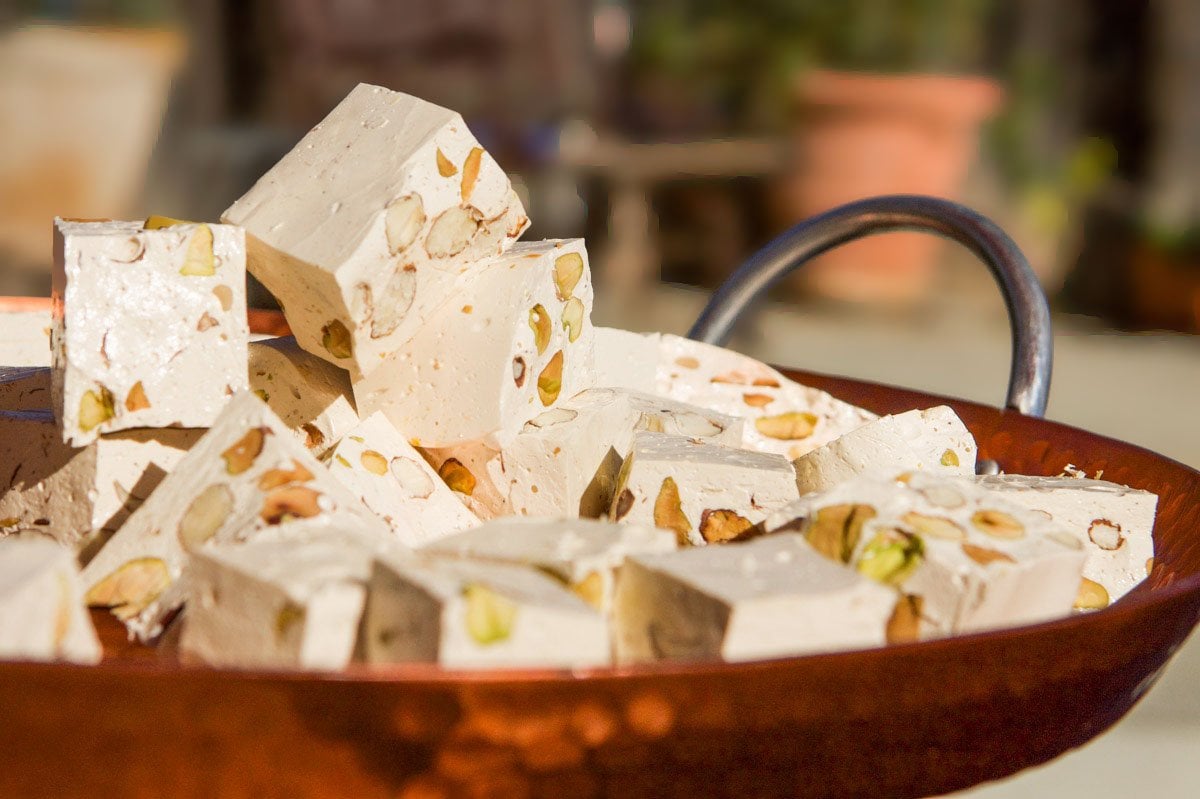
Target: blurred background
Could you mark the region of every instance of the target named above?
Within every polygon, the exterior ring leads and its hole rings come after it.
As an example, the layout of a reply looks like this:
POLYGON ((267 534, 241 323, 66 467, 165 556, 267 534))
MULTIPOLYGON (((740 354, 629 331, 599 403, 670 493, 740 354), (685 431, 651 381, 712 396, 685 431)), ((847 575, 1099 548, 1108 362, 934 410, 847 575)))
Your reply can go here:
MULTIPOLYGON (((151 214, 213 220, 359 81, 376 83, 454 108, 513 177, 534 225, 525 238, 587 236, 597 287, 597 323, 685 332, 712 289, 759 247, 799 220, 840 203, 875 194, 914 192, 959 199, 999 221, 1023 247, 1056 308, 1056 370, 1050 417, 1138 443, 1200 467, 1193 398, 1199 396, 1200 266, 1200 4, 1189 0, 689 0, 192 0, 0 0, 0 295, 48 295, 52 216, 138 218, 151 214)), ((920 234, 890 234, 842 248, 790 278, 740 331, 733 346, 770 361, 999 403, 1004 391, 1009 344, 1004 308, 987 274, 965 251, 920 234)), ((1059 796, 1183 795, 1200 782, 1200 651, 1193 641, 1158 688, 1112 734, 1046 768, 977 792, 990 798, 1052 792, 1059 796)), ((257 288, 254 303, 270 307, 272 298, 257 288)))

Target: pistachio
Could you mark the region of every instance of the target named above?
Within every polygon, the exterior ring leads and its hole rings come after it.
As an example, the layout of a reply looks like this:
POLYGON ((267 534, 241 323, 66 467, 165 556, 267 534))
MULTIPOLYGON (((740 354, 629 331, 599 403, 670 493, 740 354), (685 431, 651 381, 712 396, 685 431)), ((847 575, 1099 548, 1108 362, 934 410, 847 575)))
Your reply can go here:
POLYGON ((512 363, 514 384, 519 388, 523 386, 525 381, 527 369, 526 363, 524 358, 520 356, 515 356, 512 363))
POLYGON ((581 580, 571 585, 570 588, 573 592, 590 605, 598 610, 603 609, 604 587, 604 581, 602 575, 598 572, 591 572, 581 580))
POLYGON ((583 303, 579 298, 572 297, 565 304, 562 315, 562 325, 568 334, 568 342, 574 343, 579 337, 583 328, 585 309, 583 303))
POLYGON ((349 331, 341 321, 336 319, 330 321, 321 328, 322 340, 322 345, 335 359, 346 359, 352 356, 352 339, 349 331))
POLYGON ((304 483, 314 479, 313 474, 304 466, 293 460, 291 469, 277 468, 266 471, 260 476, 257 484, 259 489, 263 491, 269 491, 278 487, 294 483, 304 483))
POLYGON ((996 562, 1007 563, 1014 563, 1016 562, 1012 557, 1005 553, 993 549, 972 544, 964 541, 961 545, 964 554, 979 565, 986 566, 996 562))
POLYGON ((1019 539, 1025 535, 1024 525, 1010 514, 996 510, 982 509, 974 513, 971 518, 971 523, 982 532, 991 536, 1003 539, 1019 539))
POLYGON ((437 471, 440 478, 453 490, 467 496, 472 495, 477 483, 475 476, 457 458, 449 458, 441 464, 437 471))
POLYGON ((1109 592, 1100 584, 1085 577, 1081 581, 1073 607, 1078 610, 1095 610, 1107 607, 1110 603, 1109 592))
POLYGON ((614 521, 620 521, 623 517, 627 515, 632 508, 634 501, 634 494, 627 488, 621 491, 614 504, 612 516, 614 521))
POLYGON ((417 195, 409 194, 394 200, 386 207, 384 224, 389 253, 396 255, 406 250, 415 240, 426 221, 422 199, 417 195))
POLYGON ((758 393, 743 393, 743 402, 750 407, 763 407, 773 402, 775 398, 770 395, 758 393))
POLYGON ((902 517, 902 521, 912 529, 917 535, 946 540, 964 540, 967 535, 966 530, 960 525, 952 520, 936 516, 932 516, 912 511, 907 513, 902 517))
POLYGON ((458 169, 443 152, 440 148, 436 148, 436 164, 439 175, 446 178, 454 176, 458 173, 458 169))
POLYGON ((702 512, 699 528, 700 535, 708 543, 724 543, 737 540, 754 526, 749 520, 729 509, 707 509, 702 512))
POLYGON ((233 302, 233 291, 229 286, 222 284, 213 288, 212 292, 217 299, 222 310, 226 312, 231 310, 233 302))
POLYGON ((443 258, 457 255, 466 249, 480 227, 480 222, 476 214, 470 209, 459 206, 453 206, 436 217, 431 225, 425 241, 426 252, 432 258, 443 258))
POLYGON ((885 632, 887 643, 892 644, 913 642, 919 640, 921 615, 923 607, 923 597, 916 595, 902 594, 895 607, 886 625, 885 632))
POLYGON ((827 557, 849 564, 866 522, 875 517, 876 511, 872 506, 863 504, 840 504, 827 506, 819 509, 805 530, 805 537, 816 550, 827 557))
POLYGON ((678 542, 682 546, 689 544, 688 534, 693 527, 682 510, 681 500, 677 484, 672 477, 666 477, 662 482, 654 504, 653 515, 654 522, 657 527, 674 531, 678 542))
POLYGON ((513 601, 478 583, 473 583, 464 587, 463 594, 465 601, 465 624, 468 634, 479 644, 485 646, 503 641, 510 637, 516 617, 518 606, 513 601))
POLYGON ((208 225, 199 224, 192 236, 188 246, 183 265, 179 271, 182 276, 211 276, 215 274, 215 261, 213 249, 213 234, 208 225))
POLYGON ((392 458, 390 465, 390 471, 404 492, 409 498, 422 499, 428 498, 434 491, 434 482, 416 460, 400 456, 392 458))
POLYGON ((807 438, 812 435, 819 420, 816 415, 808 412, 801 412, 791 411, 772 416, 764 416, 755 420, 755 426, 759 433, 767 437, 779 440, 795 440, 807 438))
POLYGON ((265 496, 260 516, 267 524, 277 524, 296 518, 309 518, 319 515, 322 510, 319 503, 321 494, 314 489, 300 485, 286 485, 272 490, 265 496))
POLYGON ((367 471, 380 476, 387 474, 388 468, 388 461, 382 454, 374 450, 364 450, 360 455, 360 461, 362 465, 367 471))
POLYGON ((1099 548, 1108 551, 1114 551, 1120 548, 1125 542, 1125 538, 1122 534, 1122 528, 1120 524, 1102 518, 1093 520, 1090 524, 1088 530, 1089 539, 1099 548))
POLYGON ((103 386, 98 386, 95 391, 91 390, 85 392, 81 398, 78 417, 79 428, 84 432, 88 432, 114 417, 114 399, 111 392, 103 386))
POLYGON ((286 640, 291 630, 295 628, 302 628, 306 617, 306 609, 287 599, 276 615, 275 624, 276 640, 281 643, 286 640))
POLYGON ((335 462, 347 468, 352 468, 350 462, 341 455, 337 453, 334 457, 335 462))
POLYGON ((172 582, 166 562, 158 558, 142 557, 127 562, 98 582, 89 590, 85 598, 87 605, 95 607, 108 607, 119 619, 126 620, 137 615, 154 602, 172 582))
POLYGON ((536 350, 539 355, 544 353, 549 344, 551 335, 551 323, 550 318, 544 306, 538 303, 529 312, 529 325, 534 334, 536 350))
POLYGON ((888 528, 877 532, 866 546, 857 563, 857 570, 865 576, 885 584, 898 584, 904 581, 921 563, 924 553, 924 545, 921 538, 894 528, 888 528))
POLYGON ((468 154, 463 165, 463 172, 460 185, 460 193, 463 203, 469 203, 477 182, 482 163, 483 151, 481 147, 474 147, 468 154))
POLYGON ((548 406, 556 402, 562 387, 563 353, 560 349, 550 360, 539 375, 537 383, 539 398, 544 406, 548 406))
POLYGON ((249 429, 238 441, 222 452, 222 456, 225 462, 226 472, 231 475, 238 475, 249 469, 262 451, 266 435, 270 433, 270 429, 263 427, 257 427, 249 429))
POLYGON ((212 538, 226 522, 233 510, 234 504, 234 495, 227 485, 217 483, 209 486, 199 493, 185 511, 178 524, 177 537, 184 550, 194 550, 212 538))
POLYGON ((948 467, 957 467, 961 464, 957 453, 952 449, 947 448, 942 454, 940 460, 941 465, 948 467))
POLYGON ((557 298, 561 301, 565 301, 571 298, 575 289, 582 277, 584 270, 584 262, 582 256, 577 251, 560 255, 555 259, 553 280, 555 284, 557 298))
POLYGON ((142 381, 137 381, 131 388, 126 397, 124 405, 127 411, 132 412, 150 408, 151 404, 146 396, 142 381))

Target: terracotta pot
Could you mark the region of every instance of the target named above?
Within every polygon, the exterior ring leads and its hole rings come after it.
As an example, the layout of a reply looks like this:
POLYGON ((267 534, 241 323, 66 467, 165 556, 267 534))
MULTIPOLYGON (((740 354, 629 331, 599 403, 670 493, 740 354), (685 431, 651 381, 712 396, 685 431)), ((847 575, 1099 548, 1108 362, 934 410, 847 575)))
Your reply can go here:
MULTIPOLYGON (((789 217, 781 222, 788 225, 841 204, 875 195, 918 194, 957 199, 967 173, 977 156, 980 124, 998 109, 1003 93, 998 84, 987 78, 928 75, 887 75, 818 71, 805 74, 796 89, 802 117, 794 137, 796 169, 781 188, 781 206, 789 217)), ((807 265, 793 284, 841 300, 904 303, 917 298, 930 283, 941 242, 925 234, 895 233, 847 244, 807 265)))

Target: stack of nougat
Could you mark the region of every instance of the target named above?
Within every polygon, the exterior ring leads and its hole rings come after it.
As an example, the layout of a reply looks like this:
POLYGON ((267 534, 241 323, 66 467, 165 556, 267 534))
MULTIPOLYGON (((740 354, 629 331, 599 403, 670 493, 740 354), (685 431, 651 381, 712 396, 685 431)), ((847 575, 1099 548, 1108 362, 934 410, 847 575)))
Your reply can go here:
POLYGON ((0 370, 0 657, 96 662, 102 653, 86 606, 109 609, 140 641, 166 643, 181 660, 236 667, 339 669, 350 663, 430 662, 453 668, 508 666, 583 667, 665 660, 743 660, 877 646, 1048 619, 1114 602, 1142 579, 1150 566, 1156 496, 1097 480, 1007 476, 976 478, 976 441, 948 406, 877 417, 735 352, 673 336, 594 327, 588 254, 581 240, 520 241, 530 222, 509 178, 454 112, 381 87, 359 85, 215 223, 57 220, 48 364, 0 370), (248 334, 246 270, 277 297, 294 336, 258 339, 248 334))

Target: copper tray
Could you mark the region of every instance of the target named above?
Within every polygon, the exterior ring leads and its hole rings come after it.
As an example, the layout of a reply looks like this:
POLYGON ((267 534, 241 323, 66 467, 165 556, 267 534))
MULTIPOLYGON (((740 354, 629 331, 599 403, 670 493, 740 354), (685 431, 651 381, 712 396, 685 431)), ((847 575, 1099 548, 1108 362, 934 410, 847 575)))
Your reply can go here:
MULTIPOLYGON (((790 370, 790 376, 881 413, 946 402, 956 409, 977 438, 982 455, 1017 473, 1054 474, 1067 462, 1160 495, 1154 567, 1148 581, 1109 609, 1041 625, 887 648, 744 664, 671 665, 617 670, 450 673, 415 665, 325 675, 228 671, 179 666, 125 643, 122 628, 106 614, 95 615, 109 655, 99 667, 0 663, 0 797, 388 797, 797 796, 917 797, 960 789, 1041 763, 1086 742, 1119 720, 1152 686, 1200 617, 1200 473, 1141 448, 1021 413, 860 381, 790 370)), ((1033 379, 1009 401, 1036 405, 1039 382, 1033 379)), ((705 337, 721 338, 710 313, 705 337)), ((876 219, 861 232, 887 228, 876 219)), ((909 218, 904 227, 931 227, 909 218)))

